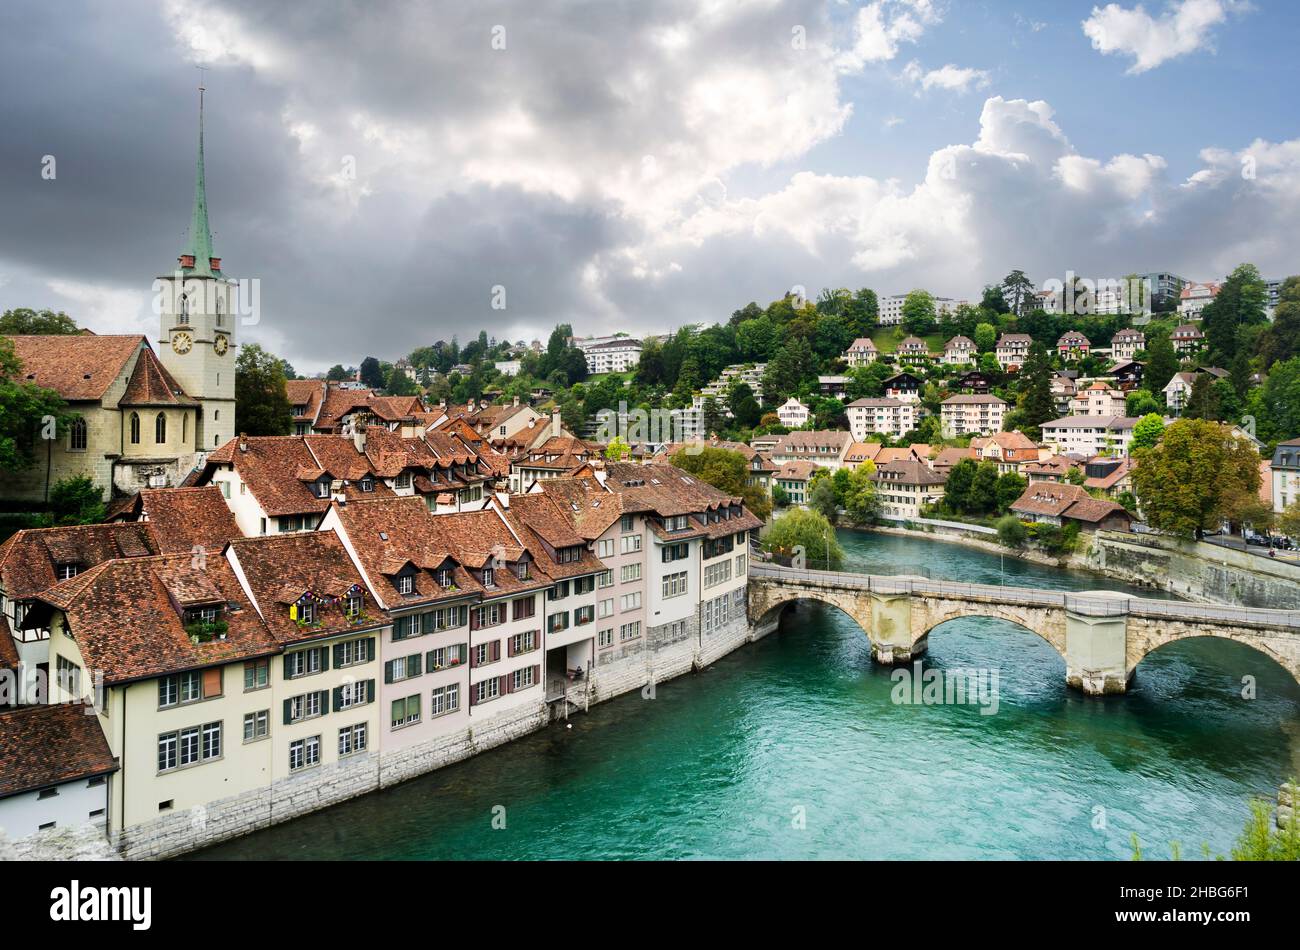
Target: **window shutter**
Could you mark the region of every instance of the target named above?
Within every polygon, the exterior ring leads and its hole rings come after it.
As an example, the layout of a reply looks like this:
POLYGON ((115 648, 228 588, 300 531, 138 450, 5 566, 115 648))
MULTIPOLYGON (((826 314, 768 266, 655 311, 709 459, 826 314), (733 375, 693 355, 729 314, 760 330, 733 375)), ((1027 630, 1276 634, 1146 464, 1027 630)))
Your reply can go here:
POLYGON ((291 655, 285 655, 283 662, 284 666, 283 675, 286 680, 293 677, 291 658, 292 659, 291 655))
POLYGON ((476 630, 480 628, 480 611, 477 609, 470 611, 470 626, 471 630, 476 630))
POLYGON ((330 669, 330 650, 326 647, 321 647, 319 650, 321 657, 321 671, 327 671, 330 669))
POLYGON ((468 690, 469 700, 469 706, 475 706, 478 704, 477 697, 477 690, 475 685, 471 683, 468 690))
POLYGON ((430 651, 425 654, 425 672, 433 672, 435 667, 434 656, 434 651, 430 651))
POLYGON ((508 638, 507 643, 507 654, 509 658, 515 656, 515 639, 513 636, 508 638))
POLYGON ((469 660, 471 668, 477 668, 478 664, 477 658, 479 654, 475 650, 470 656, 469 660))
POLYGON ((335 668, 341 667, 343 664, 343 653, 344 645, 340 643, 333 646, 333 664, 335 668))
POLYGON ((500 691, 502 695, 510 694, 513 690, 513 674, 507 674, 500 677, 500 691))
POLYGON ((283 703, 283 723, 286 725, 290 724, 292 720, 292 699, 286 699, 283 703))
POLYGON ((420 654, 413 654, 407 658, 407 672, 410 677, 418 676, 422 673, 421 664, 422 660, 420 654))
POLYGON ((342 686, 333 688, 332 711, 337 712, 342 709, 342 686))
POLYGON ((387 661, 384 665, 384 682, 390 685, 393 681, 393 663, 396 661, 387 661))
POLYGON ((376 688, 376 684, 374 679, 365 680, 366 692, 366 702, 371 703, 375 702, 376 688))
POLYGON ((500 641, 498 640, 492 642, 490 650, 492 660, 496 661, 500 659, 500 641))
POLYGON ((318 691, 319 701, 319 707, 323 713, 331 711, 330 702, 331 699, 329 690, 318 691))
POLYGON ((216 697, 222 695, 222 676, 223 672, 222 668, 213 668, 204 671, 202 680, 203 688, 203 695, 205 698, 216 697))

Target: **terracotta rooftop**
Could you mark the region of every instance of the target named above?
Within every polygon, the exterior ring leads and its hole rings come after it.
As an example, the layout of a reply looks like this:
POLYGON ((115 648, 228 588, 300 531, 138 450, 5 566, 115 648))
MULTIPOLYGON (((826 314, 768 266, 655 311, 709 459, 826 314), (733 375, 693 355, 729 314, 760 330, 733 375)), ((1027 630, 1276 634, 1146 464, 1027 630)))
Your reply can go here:
POLYGON ((871 475, 872 481, 922 486, 943 485, 946 480, 945 474, 935 471, 926 463, 914 458, 878 463, 876 472, 871 475))
POLYGON ((141 352, 123 394, 119 401, 119 406, 162 407, 189 407, 198 406, 199 402, 185 393, 178 382, 161 364, 150 348, 146 347, 141 352))
POLYGON ((12 601, 34 597, 58 583, 57 569, 58 565, 74 565, 83 572, 107 560, 125 557, 142 557, 159 553, 158 543, 150 526, 141 523, 85 525, 20 530, 0 545, 0 587, 12 601))
POLYGON ((1077 485, 1039 482, 1030 485, 1016 502, 1009 507, 1012 512, 1045 516, 1062 517, 1089 523, 1097 523, 1113 515, 1129 516, 1127 511, 1121 506, 1112 502, 1093 498, 1083 487, 1077 485))
POLYGON ((327 384, 325 380, 308 379, 304 380, 286 380, 286 391, 291 407, 305 406, 305 411, 293 417, 299 422, 315 423, 323 403, 327 389, 327 384))
POLYGON ((74 335, 27 335, 9 336, 16 356, 23 366, 23 376, 16 381, 28 382, 56 392, 68 402, 101 400, 109 387, 121 375, 128 361, 138 349, 149 347, 143 335, 110 335, 78 334, 74 335))
POLYGON ((298 479, 299 468, 316 466, 316 461, 303 437, 285 436, 241 437, 237 436, 209 454, 206 460, 206 470, 209 476, 217 465, 231 465, 269 517, 296 514, 322 514, 329 506, 329 500, 316 497, 306 483, 298 479))
POLYGON ((147 523, 157 541, 159 554, 192 553, 198 546, 211 555, 221 552, 228 541, 242 536, 219 486, 205 486, 196 488, 146 489, 139 493, 139 519, 147 523))
POLYGON ((37 790, 68 782, 85 780, 117 771, 118 763, 111 753, 98 719, 91 708, 78 703, 29 706, 0 712, 0 798, 37 790))
POLYGON ((43 594, 39 600, 64 612, 87 669, 103 671, 105 684, 110 685, 278 653, 279 647, 253 609, 224 557, 208 557, 199 568, 188 554, 107 561, 43 594), (192 642, 176 602, 207 605, 215 597, 227 605, 219 617, 229 625, 225 638, 202 643, 192 642))

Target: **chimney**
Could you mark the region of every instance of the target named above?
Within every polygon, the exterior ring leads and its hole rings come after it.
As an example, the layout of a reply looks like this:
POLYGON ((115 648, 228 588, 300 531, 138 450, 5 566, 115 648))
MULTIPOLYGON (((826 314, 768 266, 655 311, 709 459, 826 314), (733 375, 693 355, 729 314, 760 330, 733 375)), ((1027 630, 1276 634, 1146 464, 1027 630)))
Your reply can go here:
POLYGON ((238 447, 240 452, 246 452, 248 447, 246 433, 241 432, 239 438, 239 443, 238 447))
POLYGON ((438 407, 441 410, 445 410, 447 407, 447 403, 445 398, 439 400, 438 407))
POLYGON ((518 408, 520 403, 520 399, 518 395, 513 396, 513 407, 518 408))
POLYGON ((363 424, 354 425, 352 435, 354 445, 358 453, 364 454, 366 445, 366 426, 363 424))
POLYGON ((551 426, 550 437, 560 437, 563 433, 561 414, 558 408, 551 411, 551 426))

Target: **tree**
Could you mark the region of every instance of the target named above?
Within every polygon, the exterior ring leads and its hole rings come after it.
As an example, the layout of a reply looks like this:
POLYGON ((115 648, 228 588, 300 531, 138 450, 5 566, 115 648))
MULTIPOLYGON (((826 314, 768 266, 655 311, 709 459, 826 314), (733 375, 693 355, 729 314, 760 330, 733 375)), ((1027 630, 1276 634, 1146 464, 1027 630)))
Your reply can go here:
POLYGON ((1248 263, 1237 267, 1224 283, 1213 301, 1206 306, 1202 314, 1202 327, 1212 360, 1218 365, 1227 366, 1235 359, 1241 329, 1266 324, 1267 286, 1256 267, 1248 263))
POLYGON ((415 395, 419 392, 419 388, 415 382, 407 376, 401 368, 394 367, 389 374, 387 382, 384 388, 386 394, 396 396, 406 396, 415 395))
POLYGON ((1148 361, 1144 376, 1145 387, 1153 393, 1161 393, 1179 369, 1179 360, 1171 341, 1167 335, 1161 334, 1148 341, 1147 346, 1148 361))
POLYGON ((31 466, 36 459, 36 449, 39 444, 66 431, 66 426, 72 419, 62 398, 55 392, 25 381, 22 363, 15 354, 12 341, 0 335, 0 473, 21 471, 31 466))
POLYGON ((801 384, 815 375, 815 364, 812 350, 807 338, 797 337, 788 341, 768 364, 763 381, 764 400, 770 405, 777 405, 796 392, 801 384))
POLYGON ((329 381, 343 381, 351 378, 351 374, 340 364, 336 364, 327 371, 326 378, 329 381))
POLYGON ((748 463, 744 455, 739 452, 718 447, 707 446, 694 453, 687 449, 682 449, 673 454, 670 461, 675 466, 686 471, 730 496, 742 498, 746 507, 760 519, 765 520, 770 516, 772 506, 762 485, 750 484, 748 463))
POLYGON ((1300 543, 1300 500, 1293 503, 1280 514, 1277 519, 1277 528, 1284 535, 1300 543))
POLYGON ((903 324, 909 332, 919 335, 927 334, 933 332, 936 318, 936 307, 934 297, 925 290, 914 290, 907 295, 902 308, 903 324))
POLYGON ((1150 413, 1141 417, 1135 425, 1131 442, 1130 452, 1135 452, 1140 449, 1154 448, 1159 442, 1165 430, 1163 418, 1157 413, 1150 413))
POLYGON ((997 334, 996 327, 988 323, 979 323, 975 328, 973 340, 980 354, 986 354, 994 350, 996 346, 997 334))
POLYGON ((1183 537, 1200 539, 1204 531, 1236 518, 1253 499, 1257 499, 1260 484, 1259 455, 1250 443, 1236 436, 1229 427, 1207 420, 1181 419, 1168 427, 1156 447, 1139 449, 1134 455, 1138 465, 1132 476, 1134 487, 1147 523, 1157 529, 1183 537))
POLYGON ((1023 317, 1031 311, 1036 300, 1036 288, 1023 271, 1018 269, 1012 271, 1002 282, 1001 293, 1009 312, 1019 317, 1023 317))
POLYGON ((996 487, 997 512, 1006 512, 1024 493, 1028 486, 1028 482, 1025 477, 1015 472, 1006 472, 999 476, 996 487))
POLYGON ((778 484, 772 486, 772 493, 773 503, 776 507, 784 509, 788 507, 790 503, 790 498, 788 492, 778 484))
POLYGON ((838 514, 839 502, 832 478, 827 477, 814 478, 809 495, 809 506, 815 511, 820 513, 829 521, 833 523, 838 514))
POLYGON ((47 520, 53 525, 95 524, 104 520, 106 510, 103 500, 103 491, 87 476, 76 476, 60 480, 51 488, 49 498, 50 512, 47 520))
POLYGON ((728 405, 738 427, 748 429, 752 428, 757 425, 761 416, 761 408, 754 396, 752 388, 746 383, 740 382, 732 387, 728 400, 728 405))
POLYGON ((1007 514, 997 521, 997 528, 999 542, 1006 547, 1016 549, 1022 548, 1025 544, 1027 539, 1027 530, 1018 517, 1013 514, 1007 514))
POLYGON ((816 569, 836 569, 842 564, 843 551, 836 538, 833 528, 825 516, 813 510, 794 509, 774 521, 763 538, 765 548, 774 554, 785 557, 795 557, 797 548, 803 549, 805 567, 816 569))
POLYGON ((955 514, 961 514, 970 509, 971 492, 978 466, 977 462, 971 458, 963 458, 950 469, 946 483, 943 505, 949 511, 955 514))
POLYGON ((980 308, 998 314, 1008 314, 1010 310, 1005 299, 1002 287, 990 285, 984 288, 980 308))
POLYGON ((1258 354, 1261 358, 1265 370, 1275 363, 1288 360, 1300 353, 1300 277, 1293 276, 1286 279, 1281 286, 1272 324, 1258 339, 1258 354))
POLYGON ((1052 375, 1051 361, 1045 346, 1036 340, 1031 346, 1025 364, 1021 367, 1020 380, 1022 396, 1018 407, 1026 435, 1036 440, 1040 425, 1056 418, 1057 410, 1051 387, 1052 375))
POLYGON ((239 433, 256 436, 287 435, 292 431, 292 408, 287 393, 281 360, 262 348, 259 344, 244 344, 240 349, 235 368, 236 429, 239 433))
POLYGON ((374 389, 382 389, 387 383, 377 358, 367 355, 360 364, 360 380, 364 385, 374 389))
POLYGON ((620 436, 616 436, 607 446, 604 453, 606 459, 613 461, 622 461, 631 456, 631 446, 620 436))
POLYGON ((874 521, 879 514, 881 507, 875 484, 870 477, 875 472, 875 465, 867 460, 848 472, 848 484, 843 494, 842 503, 850 520, 856 524, 866 524, 874 521))
POLYGON ((968 514, 985 515, 995 510, 998 502, 998 481, 999 475, 996 464, 991 461, 983 461, 977 465, 968 497, 967 508, 968 514))
POLYGON ((26 308, 16 308, 5 312, 0 318, 0 335, 74 335, 81 332, 74 321, 63 311, 56 312, 46 309, 38 311, 26 308))
POLYGON ((1125 413, 1128 417, 1137 418, 1151 414, 1160 414, 1165 407, 1156 399, 1152 393, 1145 389, 1140 389, 1129 392, 1126 397, 1126 406, 1125 413))

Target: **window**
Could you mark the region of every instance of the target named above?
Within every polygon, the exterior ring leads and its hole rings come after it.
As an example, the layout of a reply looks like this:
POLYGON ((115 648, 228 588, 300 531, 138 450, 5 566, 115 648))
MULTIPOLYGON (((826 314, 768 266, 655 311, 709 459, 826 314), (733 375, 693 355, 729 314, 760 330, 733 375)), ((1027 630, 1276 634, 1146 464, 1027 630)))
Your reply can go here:
POLYGON ((484 586, 490 588, 495 586, 494 575, 494 568, 485 565, 482 572, 484 586))
POLYGON ((630 623, 621 625, 620 630, 620 642, 625 642, 631 640, 638 639, 641 635, 641 625, 640 621, 630 623))
POLYGON ((367 724, 361 723, 349 727, 341 728, 338 733, 338 755, 342 757, 365 751, 367 747, 367 724))
POLYGON ((363 594, 356 593, 347 595, 345 602, 345 614, 348 619, 355 621, 360 617, 364 600, 363 594))
POLYGON ((623 584, 640 580, 642 576, 642 566, 640 562, 623 565, 620 570, 620 579, 623 584))
POLYGON ((551 614, 548 618, 547 628, 549 633, 556 633, 568 629, 570 620, 568 611, 551 614))
POLYGON ((284 700, 285 725, 322 715, 328 710, 328 695, 323 691, 316 691, 284 700))
POLYGON ((533 686, 537 681, 537 667, 527 667, 513 672, 512 691, 524 689, 533 686))
POLYGON ((524 581, 528 580, 530 575, 529 566, 528 561, 521 561, 517 563, 515 570, 517 578, 524 581))
POLYGON ((395 683, 420 676, 423 672, 421 667, 422 659, 419 653, 388 661, 384 665, 384 675, 385 683, 395 683))
POLYGON ((596 575, 597 587, 603 589, 613 585, 613 574, 612 570, 608 570, 596 575))
POLYGON ((614 556, 615 552, 614 539, 599 540, 597 553, 599 558, 606 558, 614 556))
POLYGON ((374 480, 372 476, 366 475, 361 479, 360 484, 361 491, 364 493, 373 493, 374 489, 374 480))
POLYGON ((685 595, 688 589, 688 572, 679 572, 663 576, 662 582, 662 595, 664 599, 685 595))
POLYGON ((214 722, 199 726, 195 726, 159 735, 158 743, 158 771, 163 772, 220 758, 222 753, 222 722, 214 722))
POLYGON ((397 589, 399 594, 408 595, 414 591, 414 579, 413 574, 408 573, 400 575, 397 579, 397 589))
POLYGON ((343 642, 333 645, 334 665, 336 669, 359 665, 370 662, 375 658, 373 638, 362 638, 343 642))
POLYGON ((570 582, 566 580, 555 584, 548 592, 548 600, 553 601, 557 601, 565 598, 569 595, 570 589, 570 582))
POLYGON ((130 433, 130 442, 133 444, 140 444, 140 419, 138 413, 132 412, 129 419, 130 433))
POLYGON ((79 566, 74 563, 59 564, 56 569, 57 578, 61 581, 69 579, 76 576, 79 571, 79 566))
POLYGON ((447 668, 457 666, 466 662, 468 650, 467 644, 458 644, 447 647, 440 648, 427 652, 425 659, 425 666, 427 671, 434 672, 447 668))
POLYGON ((475 608, 473 625, 476 630, 501 624, 505 619, 501 604, 490 604, 475 608))
POLYGON ((573 584, 573 591, 575 595, 580 595, 590 593, 596 589, 596 575, 589 575, 574 579, 573 584))
POLYGON ((472 687, 475 691, 475 703, 478 704, 492 700, 500 696, 500 680, 496 676, 476 684, 472 687))
POLYGON ((529 618, 535 615, 536 605, 536 599, 533 595, 528 597, 518 598, 512 601, 512 619, 517 620, 529 618))
POLYGON ((676 544, 665 545, 662 550, 662 559, 664 563, 671 563, 678 560, 689 559, 689 542, 681 542, 676 544))
POLYGON ((635 520, 633 515, 622 515, 620 521, 620 530, 624 533, 629 533, 633 531, 635 520))
POLYGON ((510 638, 509 645, 509 655, 514 656, 529 652, 537 648, 537 631, 529 631, 524 633, 515 635, 510 638))
POLYGON ((318 765, 320 761, 320 736, 318 735, 292 742, 289 747, 289 766, 291 772, 318 765))
POLYGON ((86 423, 83 417, 78 416, 72 421, 69 431, 69 451, 85 451, 87 447, 88 436, 86 423))
POLYGON ((269 709, 255 712, 244 715, 243 726, 244 743, 255 741, 269 736, 269 709))
POLYGON ((624 612, 631 610, 639 609, 642 604, 642 596, 640 592, 633 592, 621 596, 621 611, 624 612))
POLYGON ((304 601, 296 605, 296 610, 295 612, 297 621, 302 624, 314 624, 316 617, 316 605, 311 601, 304 601))
POLYGON ((642 539, 640 534, 634 535, 626 535, 621 538, 621 552, 624 554, 639 552, 642 547, 642 539))
POLYGON ((244 664, 244 688, 245 692, 261 689, 269 686, 269 671, 270 661, 265 659, 248 662, 244 664))
POLYGON ((443 687, 436 688, 432 691, 430 713, 431 718, 447 714, 456 711, 459 707, 459 684, 450 684, 443 687))
POLYGON ((214 668, 201 672, 189 672, 159 679, 158 683, 159 695, 159 708, 192 703, 222 695, 221 672, 220 668, 214 668))
POLYGON ((598 617, 603 618, 610 617, 613 613, 614 602, 612 598, 601 600, 598 604, 598 617))
POLYGON ((394 487, 397 489, 406 489, 410 487, 411 483, 411 476, 409 472, 403 472, 394 479, 394 487))
POLYGON ((597 637, 597 645, 601 648, 606 648, 612 646, 613 640, 613 628, 599 631, 597 637))
POLYGON ((706 565, 704 572, 704 588, 712 587, 730 580, 731 574, 731 561, 723 561, 712 565, 706 565))
POLYGON ((735 576, 738 577, 746 576, 747 570, 747 555, 741 554, 734 559, 735 567, 735 576))
POLYGON ((373 680, 348 682, 336 688, 333 709, 337 711, 353 708, 369 703, 373 697, 373 680))
POLYGON ((578 626, 584 625, 591 622, 595 619, 595 607, 590 605, 578 608, 574 612, 574 624, 578 626))
POLYGON ((160 412, 156 414, 155 423, 155 440, 156 444, 164 444, 166 441, 166 418, 164 413, 160 412))
POLYGON ((326 647, 319 647, 286 654, 284 658, 284 674, 286 679, 292 679, 316 674, 328 669, 328 655, 326 647))
POLYGON ((393 702, 391 709, 391 727, 395 729, 421 721, 421 697, 417 694, 393 702))
POLYGON ((562 564, 567 563, 573 563, 581 560, 583 546, 572 546, 557 549, 557 561, 562 564))

